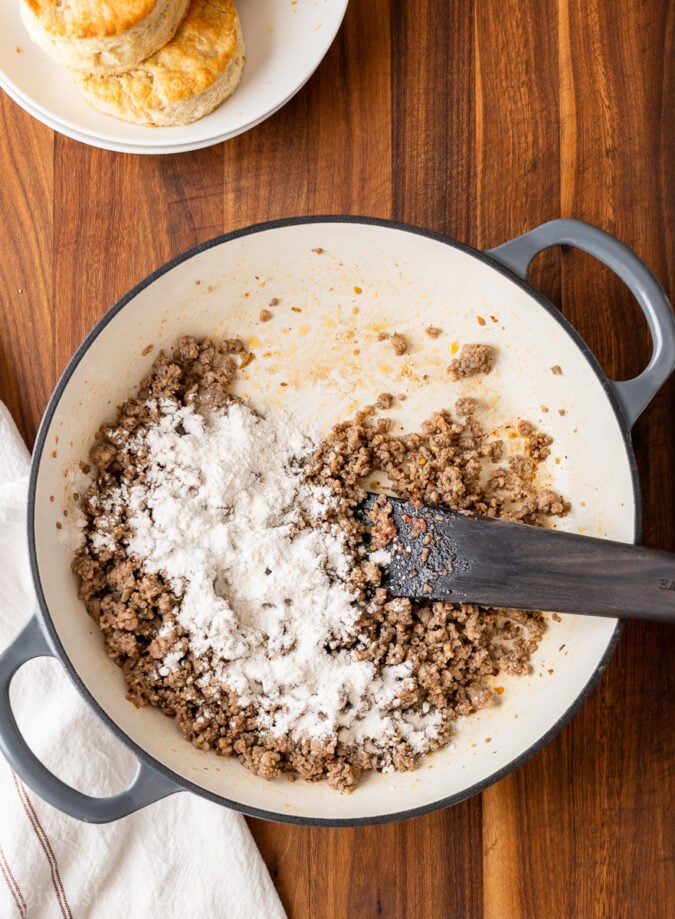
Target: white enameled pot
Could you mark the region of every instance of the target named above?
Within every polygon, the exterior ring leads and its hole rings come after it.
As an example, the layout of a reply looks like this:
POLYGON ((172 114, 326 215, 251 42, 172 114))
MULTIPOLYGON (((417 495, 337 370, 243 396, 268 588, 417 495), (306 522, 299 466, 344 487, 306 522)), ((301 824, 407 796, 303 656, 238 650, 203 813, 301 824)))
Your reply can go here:
POLYGON ((325 430, 386 391, 407 396, 392 412, 399 429, 413 429, 434 410, 452 406, 459 394, 477 395, 492 431, 517 418, 526 419, 554 436, 553 452, 546 464, 546 480, 573 502, 573 512, 558 524, 562 528, 630 542, 640 536, 639 490, 629 428, 675 366, 675 324, 665 293, 633 253, 601 230, 575 220, 555 220, 489 252, 480 252, 434 234, 395 223, 351 217, 322 217, 261 224, 211 241, 172 261, 137 286, 105 315, 72 358, 48 406, 35 447, 31 476, 28 536, 39 609, 0 661, 0 746, 18 773, 42 797, 76 818, 101 822, 118 818, 168 794, 187 790, 250 814, 288 822, 354 824, 400 819, 452 804, 488 786, 541 748, 575 712, 605 667, 621 631, 616 619, 569 616, 551 622, 527 677, 500 677, 500 704, 461 721, 451 746, 426 758, 417 772, 367 775, 352 795, 342 796, 319 783, 264 781, 237 762, 195 749, 181 737, 175 724, 153 708, 137 709, 126 700, 122 672, 106 657, 101 634, 77 598, 77 580, 56 526, 69 499, 65 473, 85 458, 96 429, 135 388, 158 352, 184 334, 243 338, 257 357, 242 373, 236 388, 259 406, 280 405, 325 430), (61 782, 31 753, 14 720, 9 700, 10 678, 26 660, 44 654, 58 656, 81 694, 138 758, 139 769, 130 788, 113 798, 91 798, 61 782), (620 384, 609 381, 582 340, 555 308, 525 282, 528 266, 538 251, 564 242, 597 255, 629 284, 648 320, 654 343, 652 359, 640 377, 620 384), (460 383, 450 382, 446 368, 459 343, 493 343, 498 355, 494 372, 460 383), (399 357, 378 333, 400 331, 410 341, 409 353, 399 357), (258 314, 276 297, 274 321, 260 323, 258 314), (444 330, 437 339, 423 333, 430 324, 444 330))

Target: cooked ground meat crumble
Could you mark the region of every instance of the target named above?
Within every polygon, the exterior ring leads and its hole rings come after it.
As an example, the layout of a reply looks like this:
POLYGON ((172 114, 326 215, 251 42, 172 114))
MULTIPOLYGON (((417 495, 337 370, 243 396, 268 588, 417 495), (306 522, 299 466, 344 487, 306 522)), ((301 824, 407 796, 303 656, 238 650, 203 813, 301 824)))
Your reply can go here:
MULTIPOLYGON (((559 494, 536 486, 537 467, 548 455, 551 439, 522 420, 512 431, 521 438, 522 451, 506 459, 503 441, 489 436, 479 424, 476 400, 461 396, 453 410, 434 413, 415 433, 393 434, 389 418, 377 416, 395 403, 395 396, 382 392, 375 403, 335 427, 304 463, 305 481, 327 489, 334 498, 329 520, 345 534, 345 546, 352 563, 349 579, 361 612, 350 637, 333 636, 329 646, 337 653, 348 651, 355 661, 371 661, 375 668, 410 663, 411 675, 398 697, 400 708, 410 712, 439 712, 439 728, 426 747, 430 752, 448 744, 455 720, 497 702, 490 684, 498 674, 524 674, 546 627, 541 613, 393 598, 380 586, 381 570, 364 549, 364 525, 358 513, 366 478, 386 474, 395 494, 419 504, 435 504, 540 525, 546 516, 566 514, 570 506, 559 494)), ((143 560, 127 552, 130 524, 125 512, 112 520, 101 512, 107 494, 122 481, 143 484, 147 455, 125 449, 133 437, 157 423, 157 400, 169 400, 207 413, 240 402, 230 391, 239 366, 247 364, 247 350, 239 338, 215 343, 186 337, 178 341, 171 355, 161 352, 136 394, 119 408, 115 422, 101 427, 89 457, 95 479, 80 501, 85 522, 84 541, 72 565, 80 580, 80 596, 101 629, 109 656, 121 667, 128 686, 128 699, 138 706, 153 705, 175 720, 183 735, 198 748, 238 757, 245 767, 268 779, 284 773, 311 781, 323 779, 339 791, 352 791, 364 770, 412 770, 420 755, 400 737, 381 748, 344 743, 338 736, 292 738, 261 730, 255 704, 242 705, 237 693, 215 680, 211 656, 191 653, 189 634, 177 621, 181 600, 163 575, 144 571, 143 560), (161 666, 169 655, 174 667, 161 666)), ((460 355, 458 375, 490 371, 495 356, 480 346, 464 346, 473 350, 460 355)), ((385 547, 393 536, 385 497, 372 515, 371 548, 385 547)))
POLYGON ((408 343, 405 337, 396 331, 391 337, 391 343, 395 352, 398 356, 405 354, 408 350, 408 343))
POLYGON ((453 360, 447 370, 454 381, 481 373, 491 373, 494 361, 494 351, 491 346, 483 344, 465 344, 462 348, 459 357, 453 360))

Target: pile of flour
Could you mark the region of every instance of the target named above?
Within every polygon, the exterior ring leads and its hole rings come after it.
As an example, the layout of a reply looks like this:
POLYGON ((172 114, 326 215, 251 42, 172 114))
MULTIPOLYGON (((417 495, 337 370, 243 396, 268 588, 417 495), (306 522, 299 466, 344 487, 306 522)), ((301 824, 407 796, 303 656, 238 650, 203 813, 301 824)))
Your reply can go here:
MULTIPOLYGON (((134 435, 126 449, 148 453, 149 465, 143 485, 122 484, 109 495, 114 508, 126 508, 133 534, 127 552, 143 559, 146 572, 164 574, 181 601, 176 618, 189 635, 190 651, 195 657, 210 655, 214 679, 236 692, 243 705, 255 703, 261 729, 293 738, 337 736, 344 742, 377 749, 399 736, 419 752, 426 750, 441 721, 440 712, 414 713, 401 711, 397 697, 410 681, 410 664, 377 668, 370 662, 353 660, 348 651, 335 649, 335 640, 356 637, 359 611, 348 582, 351 563, 340 528, 325 521, 333 499, 328 490, 305 482, 301 462, 317 445, 317 437, 299 428, 296 420, 281 411, 269 410, 262 417, 240 402, 204 414, 167 400, 153 403, 161 418, 146 433, 134 435)), ((163 676, 176 667, 181 655, 173 652, 160 663, 163 676)))

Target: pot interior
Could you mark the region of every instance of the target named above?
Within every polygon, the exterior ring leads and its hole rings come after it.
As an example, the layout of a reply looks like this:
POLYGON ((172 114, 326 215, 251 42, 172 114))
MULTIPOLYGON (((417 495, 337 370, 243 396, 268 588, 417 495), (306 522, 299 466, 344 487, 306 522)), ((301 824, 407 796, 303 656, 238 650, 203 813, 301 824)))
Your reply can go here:
POLYGON ((172 721, 150 707, 138 710, 126 700, 122 672, 106 657, 100 632, 77 597, 77 582, 57 527, 71 498, 67 473, 84 460, 98 425, 113 418, 116 406, 133 392, 161 347, 169 348, 180 334, 243 338, 257 357, 241 374, 235 389, 259 407, 279 405, 326 431, 384 392, 406 395, 391 412, 400 429, 414 429, 435 410, 452 407, 460 394, 477 397, 484 425, 495 432, 513 420, 525 419, 555 438, 543 479, 572 502, 572 511, 557 527, 630 542, 635 537, 636 493, 629 449, 602 380, 563 325, 535 296, 472 252, 396 225, 336 220, 270 225, 205 247, 142 285, 108 314, 70 364, 49 407, 34 460, 35 496, 32 512, 37 577, 55 633, 80 684, 114 724, 136 746, 195 787, 245 808, 285 819, 358 820, 423 809, 489 782, 538 744, 572 708, 604 660, 616 628, 616 620, 570 616, 550 622, 529 676, 497 678, 504 690, 499 705, 459 722, 452 745, 426 758, 415 773, 365 775, 355 792, 345 797, 320 784, 259 779, 234 760, 196 750, 182 738, 172 721), (458 345, 472 342, 493 344, 498 354, 492 374, 451 382, 446 369, 458 345), (409 352, 399 357, 379 332, 400 332, 409 340, 409 352), (274 320, 261 324, 258 314, 275 297, 274 320), (423 331, 432 324, 444 332, 434 340, 423 331))

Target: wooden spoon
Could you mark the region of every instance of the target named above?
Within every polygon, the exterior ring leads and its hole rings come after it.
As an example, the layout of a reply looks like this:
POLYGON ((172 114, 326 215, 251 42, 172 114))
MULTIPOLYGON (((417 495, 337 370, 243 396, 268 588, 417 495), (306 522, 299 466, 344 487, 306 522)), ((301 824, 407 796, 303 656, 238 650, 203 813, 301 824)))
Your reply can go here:
MULTIPOLYGON (((418 507, 396 498, 386 498, 391 507, 391 541, 384 548, 390 559, 384 560, 382 585, 393 596, 490 606, 633 619, 675 622, 675 554, 628 544, 430 506, 418 507)), ((362 506, 364 521, 372 527, 373 504, 379 496, 371 493, 362 506)))

